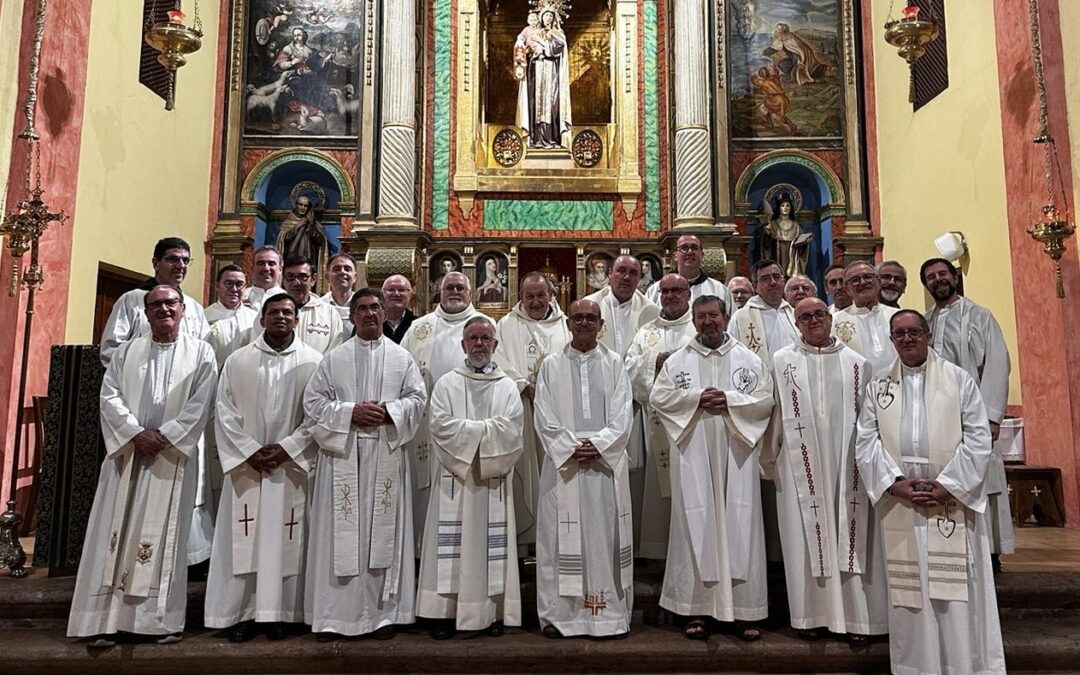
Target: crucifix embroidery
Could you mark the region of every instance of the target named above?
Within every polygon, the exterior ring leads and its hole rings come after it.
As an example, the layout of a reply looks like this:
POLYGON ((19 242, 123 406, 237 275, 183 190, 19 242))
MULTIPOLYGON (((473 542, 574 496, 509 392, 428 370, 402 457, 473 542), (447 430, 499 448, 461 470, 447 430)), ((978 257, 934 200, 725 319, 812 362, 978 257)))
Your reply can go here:
POLYGON ((419 443, 416 447, 416 453, 417 461, 421 463, 426 463, 428 458, 428 443, 419 443))
POLYGON ((596 616, 600 614, 607 606, 605 592, 600 592, 598 593, 591 593, 587 595, 584 604, 584 608, 590 611, 591 615, 596 616))
POLYGON ((788 364, 784 370, 783 374, 788 385, 790 385, 801 391, 801 387, 797 383, 795 376, 797 372, 797 367, 793 364, 788 364))
POLYGON ((803 436, 803 432, 806 428, 799 423, 795 428, 795 430, 799 432, 800 438, 804 437, 803 436))
POLYGON ((249 536, 249 523, 254 521, 254 519, 248 515, 248 505, 244 503, 244 517, 238 520, 238 522, 243 524, 244 528, 244 535, 245 537, 249 536))
POLYGON ((351 505, 351 487, 347 484, 341 485, 338 503, 338 509, 342 517, 347 521, 349 521, 353 512, 351 505))
POLYGON ((570 526, 578 524, 578 521, 574 521, 570 519, 569 511, 566 515, 566 519, 560 522, 567 526, 567 532, 570 533, 570 526))
POLYGON ((455 495, 456 481, 455 477, 451 474, 446 474, 441 477, 445 480, 450 480, 450 496, 453 500, 455 495))
POLYGON ((293 535, 294 527, 299 524, 295 518, 295 508, 290 508, 290 518, 288 523, 287 521, 284 525, 289 528, 289 541, 293 540, 293 535))
POLYGON ((818 516, 818 512, 819 506, 816 502, 812 502, 810 508, 814 511, 815 517, 816 519, 818 516))
POLYGON ((690 388, 692 384, 689 372, 681 371, 674 376, 675 383, 679 389, 685 390, 690 388))

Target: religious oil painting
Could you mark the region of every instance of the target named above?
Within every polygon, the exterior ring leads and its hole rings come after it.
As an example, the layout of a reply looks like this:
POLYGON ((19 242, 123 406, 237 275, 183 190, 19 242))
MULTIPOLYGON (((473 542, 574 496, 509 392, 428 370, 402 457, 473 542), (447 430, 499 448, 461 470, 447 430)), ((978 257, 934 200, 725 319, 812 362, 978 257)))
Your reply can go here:
POLYGON ((641 277, 638 285, 638 289, 643 292, 653 283, 659 281, 663 274, 663 270, 660 260, 656 255, 648 253, 644 253, 636 256, 641 266, 641 277))
POLYGON ((497 252, 489 252, 478 257, 476 268, 476 288, 474 292, 474 300, 478 306, 489 307, 506 307, 509 295, 508 290, 508 261, 504 254, 497 252))
POLYGON ((726 41, 728 56, 732 134, 734 138, 753 139, 786 138, 837 138, 841 136, 844 115, 841 71, 843 62, 838 20, 838 0, 734 0, 729 3, 726 41))
POLYGON ((609 285, 608 275, 610 271, 613 260, 612 256, 605 253, 594 253, 586 259, 585 267, 586 269, 586 285, 589 293, 603 289, 609 285))
POLYGON ((433 255, 430 259, 428 271, 429 283, 429 296, 432 307, 440 303, 441 298, 440 289, 443 277, 452 272, 460 272, 462 268, 462 262, 459 256, 453 252, 445 251, 433 255))
POLYGON ((249 135, 284 136, 355 136, 358 130, 359 96, 362 48, 361 29, 363 0, 250 0, 246 85, 243 90, 245 133, 249 135))

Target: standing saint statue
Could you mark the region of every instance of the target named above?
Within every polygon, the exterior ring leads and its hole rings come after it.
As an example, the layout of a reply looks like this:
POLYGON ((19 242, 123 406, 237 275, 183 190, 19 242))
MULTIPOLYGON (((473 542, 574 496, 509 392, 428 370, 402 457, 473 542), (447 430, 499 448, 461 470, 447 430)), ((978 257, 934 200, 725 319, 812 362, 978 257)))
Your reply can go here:
POLYGON ((785 192, 776 201, 774 206, 767 198, 763 203, 765 224, 761 231, 761 255, 777 262, 787 277, 797 274, 805 274, 809 246, 813 238, 813 233, 802 232, 799 224, 794 218, 794 204, 792 198, 785 192))
POLYGON ((325 271, 328 254, 328 242, 324 229, 316 217, 314 205, 308 196, 302 195, 294 198, 292 209, 280 225, 276 241, 276 247, 281 253, 284 260, 297 256, 304 256, 319 273, 325 271))
POLYGON ((554 148, 567 147, 563 137, 570 135, 571 115, 568 41, 562 29, 560 16, 565 14, 563 0, 540 0, 534 4, 536 10, 529 13, 529 25, 519 34, 514 47, 514 72, 519 82, 517 124, 527 133, 529 148, 554 148))

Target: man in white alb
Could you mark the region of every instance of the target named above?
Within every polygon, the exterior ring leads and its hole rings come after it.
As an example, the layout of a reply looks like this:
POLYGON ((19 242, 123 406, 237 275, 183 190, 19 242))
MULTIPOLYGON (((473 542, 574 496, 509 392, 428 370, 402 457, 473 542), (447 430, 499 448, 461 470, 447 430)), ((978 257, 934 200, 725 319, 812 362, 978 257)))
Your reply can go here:
MULTIPOLYGON (((935 300, 926 317, 932 332, 931 347, 942 357, 966 371, 977 382, 988 415, 992 440, 997 440, 1008 402, 1010 358, 1000 325, 988 309, 961 296, 958 291, 959 274, 951 262, 941 258, 924 262, 920 271, 921 281, 935 300)), ((1015 541, 1003 462, 998 448, 993 448, 987 479, 989 502, 988 518, 992 529, 991 547, 995 572, 1000 570, 1000 555, 1014 553, 1015 541)))
POLYGON ((514 477, 514 491, 517 540, 520 556, 525 557, 528 547, 536 542, 536 520, 539 491, 539 468, 543 455, 534 424, 533 406, 536 378, 541 364, 548 355, 560 352, 571 341, 565 315, 555 302, 552 282, 542 273, 536 271, 525 274, 520 283, 520 302, 498 322, 496 334, 499 346, 492 358, 517 385, 524 412, 523 435, 524 450, 515 468, 514 477))
POLYGON ((411 282, 403 275, 395 274, 390 276, 384 281, 382 288, 386 301, 386 321, 383 328, 384 335, 396 343, 400 343, 412 322, 416 317, 409 306, 413 296, 413 290, 411 282))
POLYGON ((801 300, 811 297, 817 297, 817 289, 816 285, 808 276, 801 274, 794 274, 786 282, 784 288, 784 300, 794 309, 801 300))
MULTIPOLYGON (((341 318, 337 310, 320 297, 312 293, 316 280, 309 261, 302 257, 294 257, 286 260, 283 277, 286 291, 296 302, 299 308, 298 318, 295 334, 300 341, 324 354, 330 351, 343 342, 344 331, 341 318)), ((262 331, 260 327, 254 332, 262 331)))
POLYGON ((733 301, 734 307, 732 314, 737 310, 743 307, 755 293, 753 285, 748 277, 740 276, 736 276, 728 281, 727 287, 733 301))
POLYGON ((866 644, 868 636, 888 633, 888 604, 881 533, 859 474, 854 451, 855 427, 865 388, 872 375, 867 360, 831 336, 832 315, 823 301, 811 296, 795 305, 796 323, 801 337, 797 342, 774 353, 773 376, 776 387, 773 432, 778 448, 767 445, 762 454, 763 471, 775 482, 790 620, 801 638, 814 641, 827 631, 849 635, 852 644, 866 644))
POLYGON ((701 641, 709 636, 708 618, 736 624, 736 635, 747 642, 760 639, 760 630, 752 623, 764 619, 768 613, 764 525, 760 506, 759 449, 773 409, 772 379, 767 368, 753 352, 726 333, 726 307, 718 297, 702 296, 691 305, 697 336, 665 361, 658 374, 650 403, 664 426, 671 445, 672 516, 668 553, 660 606, 689 619, 684 626, 685 637, 701 641))
POLYGON ((110 360, 101 389, 101 425, 107 453, 102 465, 79 568, 67 629, 68 637, 95 637, 90 646, 105 647, 115 644, 117 632, 157 636, 160 643, 180 641, 185 622, 187 602, 187 566, 185 557, 197 482, 194 459, 213 398, 217 374, 213 350, 205 341, 187 335, 181 329, 185 308, 182 294, 170 285, 159 285, 144 294, 144 312, 151 331, 121 345, 110 360))
MULTIPOLYGON (((466 321, 476 315, 485 316, 474 308, 471 302, 471 285, 467 276, 460 272, 450 272, 442 277, 440 284, 440 303, 434 311, 414 320, 400 344, 410 353, 418 366, 428 392, 432 391, 438 379, 458 366, 462 357, 460 345, 466 321)), ((408 446, 407 453, 411 468, 415 547, 419 555, 430 491, 438 463, 432 455, 427 409, 414 437, 408 446)))
POLYGON ((1006 669, 990 555, 991 532, 987 516, 987 470, 992 452, 987 414, 975 379, 928 348, 932 337, 924 317, 912 310, 900 310, 890 320, 891 337, 899 356, 869 383, 858 423, 856 452, 861 476, 883 530, 890 600, 889 619, 891 671, 902 675, 929 673, 1006 673, 1006 669))
MULTIPOLYGON (((734 300, 723 282, 708 276, 702 268, 704 253, 699 237, 687 233, 677 239, 673 257, 676 267, 675 272, 687 279, 691 292, 691 300, 706 295, 713 295, 721 298, 724 302, 729 315, 736 310, 734 300)), ((647 299, 655 305, 661 304, 659 281, 649 286, 646 292, 647 299)))
POLYGON ((845 269, 843 264, 833 264, 825 270, 824 276, 827 293, 832 302, 829 306, 830 312, 834 314, 841 310, 848 308, 852 305, 852 299, 844 280, 845 274, 845 269))
POLYGON ((648 403, 656 376, 666 359, 692 339, 696 333, 690 311, 690 291, 686 278, 674 273, 664 276, 660 281, 661 312, 659 317, 641 328, 637 333, 627 353, 626 366, 630 377, 635 401, 641 406, 645 429, 646 460, 643 493, 640 502, 634 502, 635 550, 640 558, 664 560, 667 554, 671 502, 670 463, 670 446, 662 424, 648 403))
POLYGON ((253 258, 254 270, 253 285, 245 290, 244 297, 244 303, 256 311, 260 309, 262 301, 267 295, 282 291, 281 284, 281 276, 283 272, 283 261, 280 253, 274 246, 263 246, 255 252, 253 258))
POLYGON ((465 355, 464 363, 438 380, 432 393, 429 414, 432 445, 440 466, 438 481, 429 504, 423 542, 416 616, 436 620, 431 631, 435 639, 450 639, 456 630, 486 631, 489 636, 501 636, 504 625, 521 626, 521 601, 514 528, 513 471, 522 450, 523 411, 516 384, 490 359, 497 346, 494 327, 483 315, 467 319, 461 345, 465 355))
POLYGON ((854 303, 846 309, 834 313, 833 332, 838 339, 868 359, 875 373, 891 364, 896 357, 896 351, 889 337, 889 320, 897 310, 879 303, 880 284, 875 268, 868 262, 860 261, 849 264, 845 269, 845 283, 854 303))
POLYGON ((337 310, 342 321, 342 341, 347 340, 352 334, 353 327, 350 321, 350 312, 349 307, 357 277, 357 268, 355 259, 348 253, 340 252, 329 259, 325 273, 330 290, 321 297, 332 307, 337 310))
POLYGON ((537 380, 535 403, 535 423, 544 451, 537 532, 537 607, 543 634, 548 637, 577 636, 610 637, 629 633, 633 601, 633 561, 631 509, 626 448, 632 417, 631 387, 621 357, 597 341, 597 333, 604 327, 599 306, 590 300, 572 302, 568 319, 572 340, 562 351, 543 360, 537 380))
POLYGON ((304 616, 319 640, 333 640, 339 635, 373 634, 378 638, 392 637, 395 625, 415 621, 415 558, 409 468, 403 446, 416 433, 427 398, 423 378, 409 353, 383 336, 383 296, 379 288, 358 289, 352 300, 352 320, 357 334, 325 356, 308 384, 303 407, 320 452, 312 488, 304 596, 304 616))
POLYGON ((262 336, 229 356, 219 378, 216 406, 216 439, 225 479, 207 585, 204 615, 207 628, 230 628, 229 641, 242 643, 254 637, 261 626, 270 640, 286 638, 289 626, 303 621, 304 542, 307 536, 308 485, 317 450, 304 417, 303 404, 304 389, 323 355, 295 338, 297 306, 291 296, 281 293, 265 299, 261 307, 262 336))
POLYGON ((227 357, 250 341, 252 328, 258 320, 259 312, 242 304, 242 293, 247 281, 241 268, 236 265, 226 265, 218 271, 216 284, 217 300, 205 309, 205 316, 210 328, 208 339, 214 349, 219 368, 223 365, 227 357))
POLYGON ((751 267, 750 277, 755 286, 756 294, 730 318, 730 334, 757 355, 770 368, 774 352, 793 343, 797 338, 797 331, 794 324, 793 308, 784 298, 785 281, 781 267, 771 259, 761 259, 751 267))

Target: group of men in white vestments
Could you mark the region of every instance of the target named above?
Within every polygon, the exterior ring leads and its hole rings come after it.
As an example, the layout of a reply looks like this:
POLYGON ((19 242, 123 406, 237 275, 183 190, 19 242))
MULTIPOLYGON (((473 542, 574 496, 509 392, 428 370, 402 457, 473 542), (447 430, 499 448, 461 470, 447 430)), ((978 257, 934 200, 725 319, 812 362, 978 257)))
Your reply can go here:
POLYGON ((321 640, 346 635, 391 636, 397 626, 424 617, 438 640, 462 630, 497 634, 523 623, 518 561, 535 546, 537 609, 544 636, 621 637, 631 630, 634 558, 666 560, 660 606, 681 617, 685 637, 706 640, 718 622, 734 624, 737 637, 756 641, 768 612, 766 564, 770 544, 782 553, 792 627, 806 640, 844 633, 854 645, 889 632, 894 672, 996 672, 1004 668, 989 554, 1012 551, 1001 464, 991 447, 1007 401, 1009 365, 1000 329, 988 311, 957 294, 958 273, 948 260, 928 260, 919 275, 936 303, 928 315, 883 306, 875 268, 859 261, 841 270, 852 305, 838 310, 819 299, 814 282, 763 259, 728 289, 702 272, 700 240, 684 234, 675 245, 676 270, 640 293, 640 261, 624 254, 613 262, 607 287, 562 309, 545 274, 524 274, 518 304, 497 323, 473 307, 470 279, 458 271, 442 276, 437 309, 421 317, 407 313, 412 284, 395 274, 379 289, 352 291, 357 264, 345 253, 330 260, 328 295, 318 298, 310 261, 282 258, 272 247, 257 250, 255 285, 247 290, 243 269, 229 264, 217 271, 217 301, 205 310, 177 289, 190 263, 190 247, 180 239, 163 239, 154 250, 155 282, 118 300, 103 340, 102 424, 107 450, 69 623, 69 634, 110 646, 121 632, 154 635, 163 643, 180 639, 184 623, 187 565, 211 557, 204 623, 241 643, 260 632, 279 640, 306 622, 321 640), (220 470, 208 492, 206 457, 220 470))

